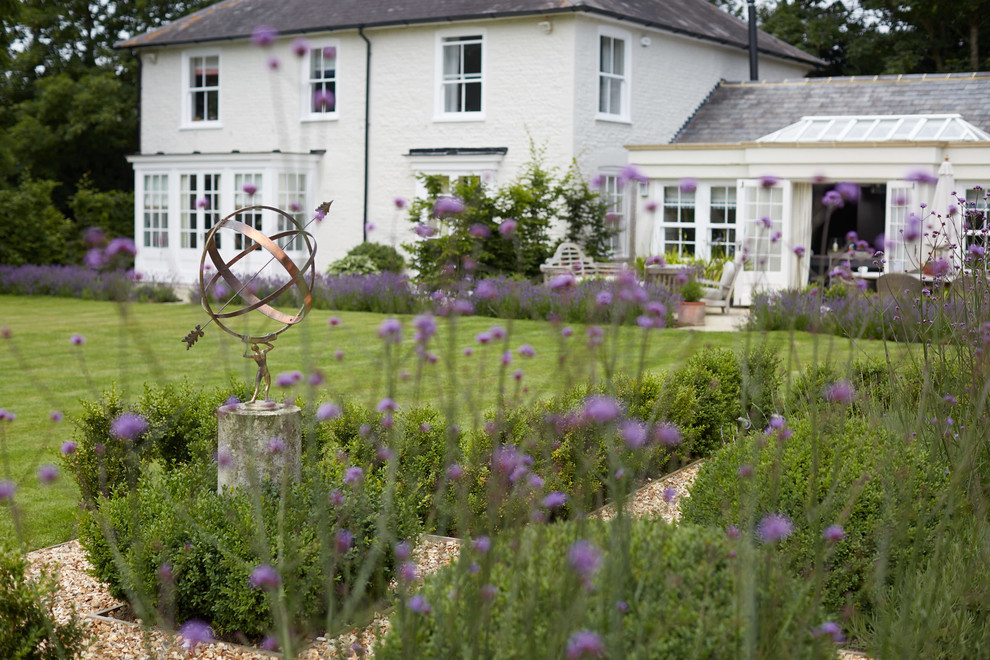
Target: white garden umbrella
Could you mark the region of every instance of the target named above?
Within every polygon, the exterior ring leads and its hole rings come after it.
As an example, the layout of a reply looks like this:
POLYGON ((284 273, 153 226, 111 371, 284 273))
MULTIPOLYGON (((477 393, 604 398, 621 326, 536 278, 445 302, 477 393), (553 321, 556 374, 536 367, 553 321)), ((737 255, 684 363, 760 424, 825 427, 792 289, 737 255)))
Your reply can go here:
POLYGON ((937 180, 930 204, 926 210, 925 232, 930 250, 937 256, 945 257, 955 268, 961 264, 961 214, 957 207, 958 201, 955 195, 955 182, 954 171, 947 155, 938 172, 937 180))

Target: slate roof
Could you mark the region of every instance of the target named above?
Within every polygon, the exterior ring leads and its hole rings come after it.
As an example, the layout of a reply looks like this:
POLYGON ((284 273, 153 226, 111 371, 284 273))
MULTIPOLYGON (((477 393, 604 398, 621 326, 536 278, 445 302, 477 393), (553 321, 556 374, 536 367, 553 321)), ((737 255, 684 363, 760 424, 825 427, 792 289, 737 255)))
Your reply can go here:
MULTIPOLYGON (((117 48, 128 48, 195 43, 248 38, 254 28, 260 25, 272 26, 282 34, 294 34, 397 25, 574 12, 583 12, 628 20, 645 26, 747 49, 748 35, 746 23, 715 7, 706 0, 225 0, 160 28, 118 43, 117 48)), ((758 42, 761 52, 815 66, 823 61, 770 35, 760 32, 758 42)))
POLYGON ((990 132, 990 72, 973 73, 929 74, 860 77, 814 78, 768 82, 721 82, 670 142, 675 143, 708 143, 723 144, 753 141, 800 120, 803 116, 826 115, 876 115, 957 114, 980 129, 990 132))

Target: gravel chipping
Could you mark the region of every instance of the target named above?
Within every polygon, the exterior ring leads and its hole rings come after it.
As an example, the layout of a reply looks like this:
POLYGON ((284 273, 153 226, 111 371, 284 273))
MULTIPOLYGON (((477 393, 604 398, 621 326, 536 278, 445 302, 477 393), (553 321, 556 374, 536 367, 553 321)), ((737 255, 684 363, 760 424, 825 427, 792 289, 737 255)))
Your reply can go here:
MULTIPOLYGON (((143 630, 140 625, 92 614, 123 604, 110 596, 105 587, 89 574, 91 567, 79 542, 71 541, 60 545, 28 553, 29 574, 36 577, 42 566, 58 573, 59 589, 55 597, 54 613, 58 621, 68 620, 73 610, 81 614, 81 621, 93 639, 80 659, 135 660, 149 658, 176 660, 191 657, 209 660, 264 660, 272 658, 272 654, 220 642, 195 648, 191 653, 181 648, 173 637, 157 630, 143 630)), ((662 478, 650 482, 633 494, 626 510, 633 515, 658 514, 670 523, 679 519, 681 498, 690 497, 689 490, 701 466, 700 460, 662 478), (672 487, 677 495, 664 497, 664 490, 672 487)), ((368 626, 353 628, 333 638, 320 637, 298 656, 305 660, 358 657, 356 651, 368 656, 376 642, 384 637, 388 630, 388 610, 377 614, 368 626)), ((459 539, 426 535, 412 552, 420 581, 457 558, 460 546, 459 539)), ((840 649, 840 660, 869 660, 866 655, 840 649)), ((614 508, 608 505, 594 514, 606 520, 614 517, 614 508)))

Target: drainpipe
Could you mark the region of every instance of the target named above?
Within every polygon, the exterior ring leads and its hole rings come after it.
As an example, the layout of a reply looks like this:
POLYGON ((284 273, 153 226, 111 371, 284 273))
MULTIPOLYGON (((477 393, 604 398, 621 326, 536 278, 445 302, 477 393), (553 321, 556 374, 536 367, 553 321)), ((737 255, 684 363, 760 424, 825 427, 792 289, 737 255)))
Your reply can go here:
POLYGON ((136 106, 137 116, 136 143, 136 153, 141 154, 141 108, 142 86, 143 62, 142 58, 138 55, 135 49, 130 49, 129 52, 137 61, 137 102, 136 106))
POLYGON ((758 74, 758 56, 757 33, 757 18, 754 0, 747 0, 748 6, 749 49, 750 80, 755 81, 759 79, 758 74))
POLYGON ((364 27, 358 27, 359 36, 366 42, 365 110, 364 133, 364 163, 363 186, 363 243, 368 241, 368 232, 367 228, 368 222, 369 188, 369 138, 370 116, 371 43, 364 33, 364 27))

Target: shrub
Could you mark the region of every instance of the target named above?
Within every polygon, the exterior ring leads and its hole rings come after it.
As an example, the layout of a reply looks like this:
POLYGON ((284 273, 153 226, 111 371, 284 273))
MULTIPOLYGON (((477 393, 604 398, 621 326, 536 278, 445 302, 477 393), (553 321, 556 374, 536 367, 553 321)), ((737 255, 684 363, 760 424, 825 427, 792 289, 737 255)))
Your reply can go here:
POLYGON ((56 623, 54 594, 58 587, 55 577, 43 571, 37 578, 32 579, 27 576, 28 563, 20 553, 9 546, 5 538, 0 543, 0 658, 22 658, 27 660, 72 657, 83 650, 84 629, 80 627, 74 611, 67 622, 56 623))
POLYGON ((722 531, 691 526, 669 527, 658 520, 640 519, 624 525, 594 521, 528 527, 518 537, 497 539, 487 554, 466 546, 457 563, 430 579, 415 598, 404 593, 383 643, 374 651, 379 658, 430 657, 555 658, 580 656, 567 654, 567 646, 579 630, 594 632, 604 649, 600 657, 623 658, 740 657, 829 657, 832 641, 813 636, 812 628, 821 622, 820 611, 797 581, 775 570, 772 562, 761 559, 752 567, 760 572, 761 585, 750 598, 744 598, 743 544, 729 540, 722 531), (583 576, 571 567, 576 546, 588 556, 583 576), (601 549, 600 568, 593 570, 595 547, 601 549), (752 628, 758 616, 764 623, 759 630, 752 628))
POLYGON ((208 621, 220 636, 240 633, 254 639, 273 629, 271 602, 263 590, 252 587, 248 578, 257 565, 269 564, 278 570, 286 603, 300 634, 322 627, 328 606, 338 611, 349 598, 363 603, 383 595, 391 577, 393 564, 390 539, 415 537, 419 530, 410 506, 400 500, 386 506, 385 489, 370 482, 359 488, 346 487, 340 479, 309 470, 303 480, 281 491, 270 485, 253 494, 238 489, 216 493, 216 480, 203 470, 183 468, 165 474, 146 474, 135 490, 115 499, 101 500, 99 510, 85 514, 79 536, 94 567, 94 574, 106 583, 114 596, 128 599, 135 611, 147 621, 161 615, 169 624, 195 618, 208 621), (342 555, 334 549, 336 532, 346 529, 354 534, 354 545, 342 555), (331 490, 341 493, 342 502, 331 509, 327 503, 331 490), (355 579, 360 575, 367 576, 363 583, 355 579))
POLYGON ((679 419, 669 412, 666 417, 678 424, 685 435, 687 449, 695 456, 707 456, 732 438, 738 419, 742 414, 741 401, 742 374, 738 359, 732 351, 720 348, 700 351, 691 357, 685 366, 673 375, 670 386, 665 392, 662 407, 668 410, 677 403, 689 399, 693 405, 688 410, 684 410, 685 418, 679 419))
POLYGON ((799 575, 812 576, 824 555, 826 569, 823 602, 830 611, 837 612, 849 601, 861 609, 872 607, 883 584, 874 584, 878 567, 901 568, 931 547, 937 500, 947 481, 942 469, 918 444, 908 443, 860 417, 818 415, 794 420, 790 428, 756 432, 716 453, 702 468, 692 488, 692 496, 683 503, 682 520, 691 523, 753 530, 758 519, 774 511, 786 515, 794 522, 794 534, 787 542, 793 570, 799 575), (842 525, 846 536, 832 547, 823 546, 823 531, 832 524, 842 525))
POLYGON ((348 255, 331 263, 327 269, 327 275, 332 276, 340 275, 344 274, 349 275, 368 275, 376 273, 380 270, 376 265, 373 260, 366 256, 362 255, 354 255, 348 254, 348 255))
POLYGON ((392 246, 371 242, 364 242, 356 246, 349 251, 347 256, 356 257, 360 256, 368 258, 373 264, 377 272, 389 272, 400 274, 404 270, 405 261, 402 255, 392 246))

